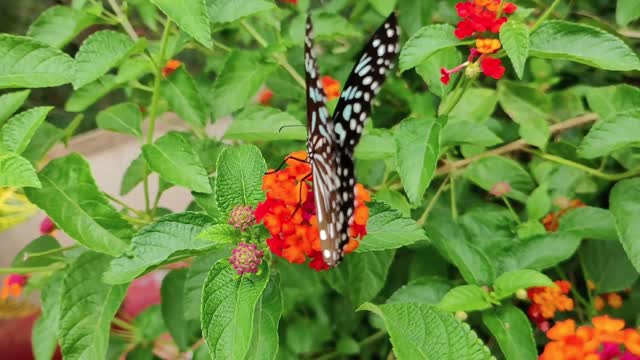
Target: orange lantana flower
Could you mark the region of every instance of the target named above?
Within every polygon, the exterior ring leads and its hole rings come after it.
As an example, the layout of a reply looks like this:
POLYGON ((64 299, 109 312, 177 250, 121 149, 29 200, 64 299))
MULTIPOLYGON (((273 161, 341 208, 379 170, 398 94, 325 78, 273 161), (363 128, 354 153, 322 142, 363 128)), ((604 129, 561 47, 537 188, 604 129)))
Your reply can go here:
MULTIPOLYGON (((272 237, 266 241, 272 253, 283 258, 292 263, 304 263, 310 258, 309 266, 318 271, 328 269, 328 265, 323 260, 316 215, 316 211, 312 187, 311 166, 306 162, 307 156, 306 151, 299 151, 290 154, 286 162, 287 167, 278 171, 270 172, 263 177, 263 190, 267 192, 267 199, 258 205, 255 211, 256 220, 263 223, 272 237)), ((354 220, 349 229, 350 241, 343 249, 347 255, 358 247, 360 239, 366 235, 366 226, 369 216, 368 208, 365 203, 371 200, 368 191, 360 184, 355 184, 355 198, 354 220)))
POLYGON ((572 299, 567 296, 571 288, 571 283, 564 280, 554 281, 555 286, 543 287, 534 287, 527 290, 527 294, 532 303, 528 310, 529 317, 537 324, 543 323, 546 319, 552 319, 555 315, 556 311, 571 311, 574 307, 574 303, 572 299))
POLYGON ((548 232, 554 232, 558 230, 559 224, 559 219, 568 212, 572 210, 577 208, 587 206, 580 199, 570 200, 567 204, 563 205, 559 211, 550 213, 545 216, 542 220, 542 224, 543 224, 548 232))
POLYGON ((612 318, 607 315, 603 315, 596 317, 592 318, 592 323, 594 326, 596 335, 600 341, 610 343, 616 343, 621 344, 624 340, 624 335, 623 330, 625 326, 625 320, 612 318))
POLYGON ((0 299, 4 300, 10 297, 17 297, 21 295, 25 285, 26 285, 28 277, 23 275, 17 274, 11 274, 4 278, 3 285, 0 294, 0 299))
POLYGON ((178 60, 172 59, 171 58, 165 65, 162 70, 162 74, 165 78, 166 77, 170 75, 182 65, 182 62, 178 60))
POLYGON ((637 356, 640 356, 640 333, 635 329, 626 329, 623 334, 624 334, 624 343, 626 350, 637 356))
POLYGON ((484 54, 490 54, 496 51, 501 48, 501 44, 500 40, 496 39, 482 39, 478 38, 480 39, 476 39, 476 47, 478 52, 484 54))
POLYGON ((337 99, 340 95, 340 82, 337 80, 329 76, 322 76, 321 81, 328 101, 332 101, 333 99, 337 99))
POLYGON ((583 326, 576 328, 575 320, 570 319, 558 322, 547 332, 547 336, 551 341, 546 345, 543 353, 539 356, 539 360, 598 360, 600 359, 596 352, 600 346, 600 342, 597 338, 592 328, 587 326, 583 326))

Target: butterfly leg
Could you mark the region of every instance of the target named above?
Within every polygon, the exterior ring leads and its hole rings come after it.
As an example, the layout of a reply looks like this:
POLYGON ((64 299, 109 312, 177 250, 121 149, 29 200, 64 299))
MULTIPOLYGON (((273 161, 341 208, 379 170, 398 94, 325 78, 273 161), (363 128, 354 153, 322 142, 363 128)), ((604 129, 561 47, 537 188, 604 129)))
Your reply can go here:
POLYGON ((302 195, 302 185, 304 181, 311 177, 312 173, 311 172, 299 181, 300 186, 299 184, 299 197, 298 195, 299 200, 297 205, 294 211, 291 215, 290 218, 292 218, 297 212, 300 208, 302 204, 301 193, 302 195))
POLYGON ((299 162, 303 162, 308 163, 308 160, 306 159, 301 159, 291 156, 287 156, 284 160, 279 166, 276 170, 269 171, 264 174, 268 175, 272 174, 280 170, 286 163, 289 159, 295 160, 299 162))

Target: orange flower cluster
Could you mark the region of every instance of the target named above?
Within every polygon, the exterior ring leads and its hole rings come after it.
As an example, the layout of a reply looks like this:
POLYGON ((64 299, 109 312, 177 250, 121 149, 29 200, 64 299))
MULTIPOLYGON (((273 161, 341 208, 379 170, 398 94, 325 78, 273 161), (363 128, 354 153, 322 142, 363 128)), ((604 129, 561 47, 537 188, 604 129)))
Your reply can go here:
POLYGON ((596 311, 602 311, 605 307, 607 305, 614 309, 620 309, 623 305, 623 299, 619 294, 615 293, 609 293, 605 294, 599 295, 594 298, 594 306, 596 311))
POLYGON ((539 360, 596 360, 617 358, 622 359, 636 359, 640 354, 640 333, 634 329, 624 329, 625 325, 624 320, 612 318, 606 315, 592 318, 592 326, 588 325, 577 327, 575 321, 571 319, 557 322, 546 334, 551 341, 545 346, 543 353, 539 356, 539 360), (627 352, 623 355, 620 350, 622 344, 627 352))
POLYGON ((10 274, 9 276, 5 277, 0 295, 0 299, 4 300, 11 296, 12 297, 17 297, 21 295, 25 285, 26 285, 28 277, 23 275, 17 274, 10 274))
POLYGON ((322 84, 328 101, 331 101, 340 97, 340 88, 341 86, 339 81, 329 76, 323 76, 321 79, 322 84))
POLYGON ((182 62, 178 60, 172 59, 165 64, 165 65, 162 70, 162 74, 165 78, 166 77, 170 75, 178 69, 182 64, 182 62))
POLYGON ((554 318, 556 311, 572 311, 574 307, 574 303, 572 299, 567 296, 571 288, 571 283, 564 280, 559 280, 554 282, 555 286, 545 287, 535 287, 527 289, 527 295, 532 303, 529 307, 527 312, 531 320, 537 325, 542 328, 542 324, 548 319, 554 318))
MULTIPOLYGON (((279 171, 268 173, 263 178, 263 190, 267 192, 267 199, 256 207, 255 214, 256 220, 264 224, 272 237, 266 241, 272 253, 283 258, 292 263, 304 263, 310 258, 309 266, 318 271, 328 269, 328 265, 323 260, 317 223, 315 203, 312 188, 311 167, 308 163, 294 159, 307 160, 307 155, 305 151, 299 151, 290 154, 286 162, 287 167, 279 171), (300 203, 299 209, 295 211, 300 203)), ((355 191, 356 195, 354 217, 354 222, 350 228, 350 241, 344 248, 345 253, 350 253, 358 247, 360 239, 366 235, 366 225, 369 215, 368 207, 364 204, 370 201, 370 196, 367 190, 360 184, 356 184, 355 191)))
POLYGON ((545 216, 542 220, 542 224, 546 227, 544 228, 549 232, 554 232, 558 230, 559 224, 559 219, 568 212, 572 210, 577 208, 587 206, 579 199, 574 199, 563 205, 559 211, 550 213, 545 216))

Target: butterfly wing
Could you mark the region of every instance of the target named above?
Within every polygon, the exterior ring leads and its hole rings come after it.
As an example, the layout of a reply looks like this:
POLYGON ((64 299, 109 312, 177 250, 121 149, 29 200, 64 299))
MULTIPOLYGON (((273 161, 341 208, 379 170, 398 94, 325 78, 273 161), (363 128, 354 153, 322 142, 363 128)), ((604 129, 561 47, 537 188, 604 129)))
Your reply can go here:
POLYGON ((306 25, 305 50, 305 60, 308 138, 307 149, 313 176, 313 190, 320 238, 324 261, 330 266, 335 266, 342 256, 340 245, 340 234, 339 229, 343 228, 344 215, 335 210, 341 208, 341 200, 338 196, 339 181, 336 170, 335 142, 333 136, 333 125, 326 106, 326 96, 321 83, 313 50, 313 26, 309 16, 306 25))
POLYGON ((341 239, 340 250, 348 243, 349 227, 353 222, 355 193, 354 189, 355 181, 353 155, 354 149, 360 139, 363 126, 371 111, 373 98, 379 91, 386 78, 386 73, 392 69, 399 50, 399 32, 396 15, 392 13, 374 34, 365 47, 359 59, 346 82, 333 116, 334 135, 336 144, 336 159, 339 182, 338 192, 341 203, 341 218, 348 219, 341 224, 340 233, 341 239))

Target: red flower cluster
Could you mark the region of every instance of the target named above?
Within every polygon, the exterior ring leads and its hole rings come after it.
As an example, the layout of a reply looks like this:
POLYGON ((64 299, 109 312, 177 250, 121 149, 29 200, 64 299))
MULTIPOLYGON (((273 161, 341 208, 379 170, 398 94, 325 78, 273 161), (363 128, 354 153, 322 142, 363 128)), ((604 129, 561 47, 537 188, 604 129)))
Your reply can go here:
MULTIPOLYGON (((307 177, 312 172, 309 164, 294 159, 307 159, 307 154, 303 151, 291 153, 287 162, 287 167, 279 171, 266 174, 263 179, 263 188, 267 193, 267 199, 256 207, 255 214, 256 220, 263 223, 272 236, 266 241, 272 253, 285 259, 292 263, 304 263, 310 258, 309 266, 318 271, 328 269, 328 265, 324 262, 322 255, 314 200, 311 183, 312 179, 307 177), (300 208, 296 212, 297 204, 301 204, 300 208)), ((366 235, 366 225, 369 215, 368 207, 364 203, 370 201, 369 192, 360 184, 356 184, 355 219, 350 228, 351 241, 344 248, 345 253, 350 253, 358 247, 360 239, 366 235)))
POLYGON ((501 0, 472 0, 456 4, 456 8, 458 15, 463 19, 458 23, 454 34, 460 39, 464 39, 478 33, 486 33, 484 32, 498 33, 501 27, 508 19, 504 16, 499 16, 500 6, 502 6, 502 10, 501 14, 513 14, 517 9, 515 4, 507 2, 501 3, 501 0))
POLYGON ((567 296, 571 288, 571 282, 560 280, 554 282, 555 286, 545 287, 535 287, 527 289, 527 295, 531 302, 527 312, 531 320, 543 331, 549 328, 549 324, 548 319, 554 319, 556 311, 571 311, 574 307, 574 303, 572 299, 567 296))

